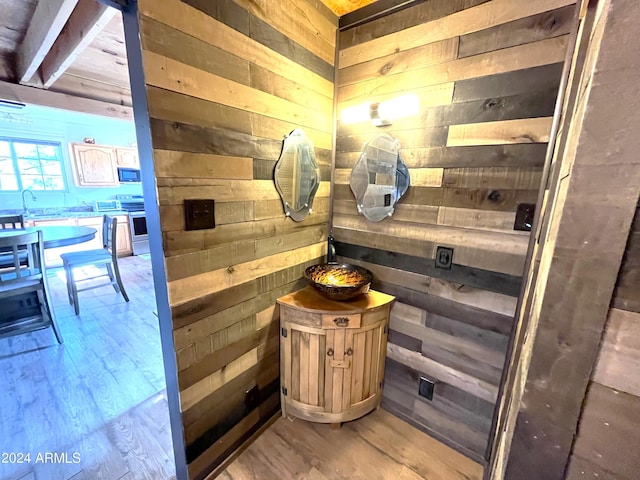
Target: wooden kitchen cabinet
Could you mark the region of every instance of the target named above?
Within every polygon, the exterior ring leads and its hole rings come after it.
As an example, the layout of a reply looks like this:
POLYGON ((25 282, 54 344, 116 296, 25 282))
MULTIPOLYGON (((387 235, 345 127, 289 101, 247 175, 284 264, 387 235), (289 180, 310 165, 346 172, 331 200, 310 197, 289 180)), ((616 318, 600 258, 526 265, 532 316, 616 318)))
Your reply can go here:
MULTIPOLYGON (((132 246, 131 242, 129 224, 127 215, 116 215, 117 222, 116 249, 118 256, 127 256, 132 254, 132 246)), ((83 248, 77 248, 73 251, 93 249, 100 249, 104 247, 102 232, 103 228, 103 217, 78 218, 78 225, 90 226, 97 229, 96 239, 77 245, 83 248)))
POLYGON ((292 416, 315 422, 338 424, 358 418, 378 407, 381 401, 390 308, 395 298, 373 290, 356 300, 348 302, 336 302, 324 298, 310 286, 279 299, 281 331, 281 396, 283 416, 292 416))
POLYGON ((140 169, 138 152, 137 148, 128 148, 118 147, 115 149, 116 157, 116 165, 120 167, 140 169))
POLYGON ((104 247, 103 240, 103 216, 97 216, 95 217, 81 217, 77 218, 77 225, 91 227, 96 229, 96 234, 93 240, 76 245, 76 247, 73 251, 87 250, 100 249, 104 247))
POLYGON ((115 148, 108 146, 104 146, 80 143, 70 143, 70 146, 76 178, 77 184, 81 186, 91 186, 95 187, 104 186, 119 186, 118 174, 117 173, 115 148))
MULTIPOLYGON (((57 267, 62 266, 62 260, 59 256, 65 253, 77 250, 75 249, 76 245, 69 246, 44 249, 44 258, 46 267, 57 267)), ((59 219, 37 220, 27 223, 27 226, 75 226, 77 223, 75 218, 61 218, 59 219)))
POLYGON ((119 215, 115 217, 117 220, 116 249, 118 256, 125 256, 132 255, 133 251, 130 232, 130 227, 127 215, 119 215))

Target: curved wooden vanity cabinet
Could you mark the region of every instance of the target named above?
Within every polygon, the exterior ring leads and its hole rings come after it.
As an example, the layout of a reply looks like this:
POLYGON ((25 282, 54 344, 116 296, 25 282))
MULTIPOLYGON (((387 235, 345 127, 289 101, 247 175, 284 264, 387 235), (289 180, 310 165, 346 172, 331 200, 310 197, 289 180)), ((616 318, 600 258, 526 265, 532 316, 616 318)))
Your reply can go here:
POLYGON ((277 299, 280 306, 281 346, 281 395, 283 416, 291 416, 315 422, 338 424, 358 418, 378 407, 381 402, 390 307, 395 298, 374 290, 350 302, 337 302, 323 298, 311 286, 277 299))

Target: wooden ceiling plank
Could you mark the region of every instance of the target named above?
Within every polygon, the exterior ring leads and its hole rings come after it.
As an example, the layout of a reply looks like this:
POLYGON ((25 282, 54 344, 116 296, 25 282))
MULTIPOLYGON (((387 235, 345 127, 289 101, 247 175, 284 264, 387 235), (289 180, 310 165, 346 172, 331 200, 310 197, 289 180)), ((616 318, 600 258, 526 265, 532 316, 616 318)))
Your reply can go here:
POLYGON ((91 99, 64 94, 32 87, 5 82, 0 81, 0 99, 4 99, 17 102, 67 110, 120 119, 122 120, 133 121, 133 114, 132 107, 113 104, 91 99))
POLYGON ((18 48, 16 63, 17 80, 21 83, 26 83, 31 80, 66 23, 79 0, 48 0, 39 1, 24 39, 18 48))
POLYGON ((117 10, 94 0, 79 0, 77 5, 66 24, 42 63, 41 70, 42 80, 44 88, 49 88, 69 67, 77 58, 80 53, 88 46, 112 19, 117 12, 117 10))

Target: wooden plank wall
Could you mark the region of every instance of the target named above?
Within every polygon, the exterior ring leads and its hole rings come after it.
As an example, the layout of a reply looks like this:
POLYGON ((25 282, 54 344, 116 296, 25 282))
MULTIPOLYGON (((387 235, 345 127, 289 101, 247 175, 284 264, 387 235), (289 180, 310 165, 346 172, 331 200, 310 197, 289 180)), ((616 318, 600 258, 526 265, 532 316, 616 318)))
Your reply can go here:
POLYGON ((337 124, 335 185, 332 229, 339 258, 362 265, 374 271, 374 287, 399 298, 392 311, 384 405, 393 412, 479 459, 484 454, 526 255, 529 233, 512 230, 518 204, 536 202, 561 72, 574 12, 574 0, 431 0, 342 32, 339 37, 338 109, 413 93, 421 99, 419 115, 394 121, 392 126, 378 128, 367 123, 337 124), (388 132, 402 143, 402 157, 410 171, 412 185, 391 218, 374 224, 359 216, 347 181, 364 142, 380 132, 388 132), (455 249, 451 270, 433 268, 437 245, 455 249), (420 375, 436 382, 434 401, 426 401, 417 395, 420 375))
POLYGON ((201 478, 279 410, 278 314, 275 299, 301 287, 303 268, 324 259, 329 215, 329 188, 333 135, 334 61, 337 17, 317 0, 266 1, 140 0, 139 19, 170 300, 172 310, 182 416, 190 478, 201 478), (323 178, 310 215, 300 224, 286 218, 271 175, 280 151, 283 135, 300 126, 314 142, 323 178), (185 232, 183 220, 183 199, 214 198, 216 229, 185 232))
POLYGON ((596 365, 582 411, 578 432, 574 445, 566 479, 603 478, 613 478, 621 480, 632 480, 637 478, 640 470, 640 458, 637 454, 637 447, 640 443, 640 376, 637 371, 640 364, 640 206, 636 212, 611 304, 609 314, 596 365))

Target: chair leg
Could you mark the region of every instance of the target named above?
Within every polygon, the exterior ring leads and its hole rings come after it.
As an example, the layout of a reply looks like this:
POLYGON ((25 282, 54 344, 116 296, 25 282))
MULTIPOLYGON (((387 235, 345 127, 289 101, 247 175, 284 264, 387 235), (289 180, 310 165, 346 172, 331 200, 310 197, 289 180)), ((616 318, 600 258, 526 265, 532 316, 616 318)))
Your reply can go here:
POLYGON ((49 302, 48 290, 46 286, 45 286, 44 290, 38 290, 37 294, 42 314, 47 316, 56 337, 58 344, 62 344, 63 340, 56 321, 54 312, 49 302))
POLYGON ((113 287, 116 292, 116 293, 120 293, 120 288, 115 278, 113 270, 113 267, 111 263, 107 263, 106 266, 107 272, 113 287))
POLYGON ((64 265, 65 274, 67 291, 69 303, 71 306, 73 303, 71 285, 72 281, 70 273, 70 268, 68 265, 64 265))
POLYGON ((113 267, 117 283, 120 289, 120 293, 121 293, 126 302, 129 302, 129 298, 123 286, 117 262, 113 262, 113 267))
POLYGON ((73 269, 70 265, 69 270, 70 283, 71 287, 72 303, 74 307, 75 315, 79 315, 79 304, 78 297, 77 288, 74 277, 73 269))

